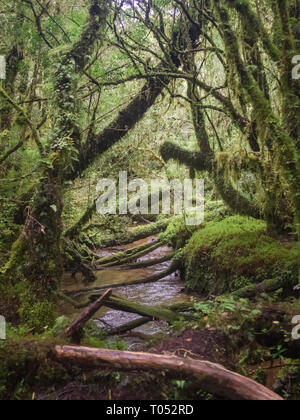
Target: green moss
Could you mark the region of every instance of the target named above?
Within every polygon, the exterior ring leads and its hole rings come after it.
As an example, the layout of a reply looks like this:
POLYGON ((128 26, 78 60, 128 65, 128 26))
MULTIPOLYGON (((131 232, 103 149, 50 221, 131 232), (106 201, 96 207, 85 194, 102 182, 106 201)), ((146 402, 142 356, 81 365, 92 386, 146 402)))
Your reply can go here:
POLYGON ((285 359, 285 366, 280 371, 277 378, 276 385, 276 392, 280 393, 284 398, 292 400, 299 400, 300 396, 300 360, 293 360, 285 359))
MULTIPOLYGON (((177 250, 185 246, 188 241, 196 230, 199 229, 199 226, 190 226, 186 224, 185 217, 176 217, 169 223, 167 228, 165 232, 160 235, 160 240, 168 243, 172 246, 177 250)), ((225 216, 229 214, 229 209, 225 206, 223 201, 208 201, 205 205, 205 223, 201 226, 204 227, 206 222, 214 221, 218 221, 222 220, 225 216)))
POLYGON ((8 399, 12 400, 25 399, 31 399, 33 391, 38 391, 45 389, 54 384, 63 383, 69 379, 69 375, 63 366, 56 362, 52 357, 52 350, 55 344, 51 338, 35 337, 30 336, 23 328, 21 333, 27 337, 20 336, 21 331, 11 330, 8 331, 8 340, 0 342, 0 400, 8 399))
POLYGON ((66 329, 70 324, 70 319, 65 316, 59 316, 55 321, 55 323, 53 327, 50 332, 53 336, 58 336, 63 334, 66 329))
POLYGON ((208 222, 203 229, 197 231, 186 246, 183 255, 185 276, 188 288, 204 293, 221 294, 234 291, 253 283, 258 283, 266 279, 283 277, 288 287, 297 284, 297 276, 299 264, 299 250, 292 244, 285 248, 275 239, 266 234, 266 222, 250 218, 239 216, 233 216, 218 222, 208 222))
POLYGON ((165 232, 160 235, 159 239, 164 242, 168 243, 176 249, 179 249, 184 246, 187 241, 191 236, 195 230, 195 227, 186 225, 184 217, 176 217, 169 223, 167 228, 165 232))
POLYGON ((54 326, 56 315, 55 317, 56 308, 54 303, 47 301, 42 301, 32 305, 30 301, 23 301, 19 310, 20 317, 22 322, 31 329, 35 332, 39 332, 40 333, 54 326))

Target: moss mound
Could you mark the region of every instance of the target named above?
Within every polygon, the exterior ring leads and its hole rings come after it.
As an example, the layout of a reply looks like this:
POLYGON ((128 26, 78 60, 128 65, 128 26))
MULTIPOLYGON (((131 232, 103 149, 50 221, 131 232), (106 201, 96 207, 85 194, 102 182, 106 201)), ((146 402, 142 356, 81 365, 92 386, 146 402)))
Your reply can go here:
POLYGON ((0 342, 0 400, 8 400, 31 399, 33 396, 33 392, 38 391, 45 390, 54 384, 65 384, 69 379, 69 374, 63 366, 54 360, 52 353, 55 344, 60 342, 49 338, 33 337, 27 333, 27 337, 19 337, 15 336, 5 341, 0 342))
POLYGON ((267 235, 265 222, 247 217, 233 216, 218 222, 213 221, 206 224, 194 234, 186 246, 183 253, 183 266, 188 289, 204 293, 222 294, 231 292, 254 283, 259 283, 267 279, 274 279, 279 278, 284 279, 288 289, 297 284, 299 264, 299 251, 295 245, 290 243, 285 247, 277 240, 267 235))

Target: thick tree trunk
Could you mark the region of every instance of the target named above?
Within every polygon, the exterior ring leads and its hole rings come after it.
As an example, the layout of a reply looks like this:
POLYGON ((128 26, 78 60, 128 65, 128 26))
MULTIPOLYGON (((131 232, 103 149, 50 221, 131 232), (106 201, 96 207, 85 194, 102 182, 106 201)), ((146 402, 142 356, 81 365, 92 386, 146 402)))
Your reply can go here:
POLYGON ((129 371, 134 370, 159 371, 167 370, 179 376, 184 375, 189 379, 196 381, 200 389, 219 396, 232 400, 260 400, 279 401, 283 399, 278 395, 263 386, 252 380, 230 371, 219 365, 206 361, 194 360, 172 356, 144 353, 137 353, 113 350, 89 348, 85 347, 55 346, 55 353, 59 361, 65 360, 72 363, 88 365, 129 371))
POLYGON ((78 160, 75 164, 75 168, 69 173, 68 178, 70 179, 74 179, 86 169, 102 154, 123 138, 143 117, 148 110, 155 102, 157 98, 163 91, 170 82, 170 78, 166 77, 156 77, 149 80, 143 87, 137 96, 125 109, 121 111, 116 119, 106 128, 99 134, 91 134, 82 150, 78 160))
MULTIPOLYGON (((6 62, 6 79, 3 83, 3 86, 9 95, 13 96, 15 88, 15 82, 20 68, 20 64, 23 59, 23 48, 24 48, 22 36, 22 27, 25 19, 23 7, 22 3, 18 2, 15 6, 16 20, 16 24, 14 34, 15 38, 14 40, 14 44, 11 49, 7 55, 6 62)), ((6 105, 4 107, 0 106, 0 125, 1 131, 10 130, 12 122, 13 113, 11 108, 6 105)))
POLYGON ((105 25, 107 11, 107 4, 101 0, 90 0, 90 14, 86 25, 78 41, 66 52, 57 57, 54 74, 53 114, 52 115, 53 125, 47 145, 49 156, 47 162, 43 163, 43 173, 38 191, 32 199, 33 203, 28 211, 27 218, 23 233, 13 248, 10 260, 7 266, 7 272, 13 276, 22 268, 22 273, 29 286, 27 307, 38 302, 51 300, 61 278, 63 269, 62 258, 62 220, 64 177, 65 169, 72 162, 72 144, 77 144, 80 140, 79 130, 76 124, 76 117, 78 110, 78 104, 76 98, 78 80, 87 62, 87 58, 92 51, 95 42, 99 36, 100 29, 105 25))

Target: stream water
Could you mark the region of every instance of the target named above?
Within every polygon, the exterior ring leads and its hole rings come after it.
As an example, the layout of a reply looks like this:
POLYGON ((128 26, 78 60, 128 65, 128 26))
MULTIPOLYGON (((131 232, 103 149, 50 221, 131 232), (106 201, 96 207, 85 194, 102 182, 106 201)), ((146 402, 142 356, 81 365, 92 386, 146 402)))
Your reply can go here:
MULTIPOLYGON (((181 280, 178 273, 174 273, 157 282, 145 284, 125 286, 114 289, 114 294, 118 295, 130 301, 152 306, 157 305, 167 305, 179 302, 187 301, 190 297, 183 292, 184 284, 181 280)), ((165 262, 148 268, 138 269, 111 268, 95 272, 97 279, 93 284, 86 286, 80 278, 65 277, 62 288, 69 292, 75 292, 78 290, 100 287, 103 292, 103 287, 146 278, 167 269, 172 262, 165 262)), ((133 332, 123 335, 122 338, 129 345, 130 349, 138 350, 143 345, 145 338, 150 338, 168 327, 167 323, 160 321, 154 321, 136 329, 133 332)), ((108 327, 117 327, 138 318, 138 315, 112 310, 104 307, 95 315, 94 319, 99 328, 108 327)), ((156 239, 156 237, 151 237, 141 241, 137 241, 129 246, 111 248, 98 252, 99 258, 130 248, 134 247, 146 242, 150 242, 156 239)), ((141 261, 160 258, 170 253, 171 249, 166 245, 137 260, 141 261)), ((62 311, 67 315, 73 317, 79 312, 65 305, 62 311)), ((76 299, 80 301, 86 301, 86 293, 81 293, 76 299)))

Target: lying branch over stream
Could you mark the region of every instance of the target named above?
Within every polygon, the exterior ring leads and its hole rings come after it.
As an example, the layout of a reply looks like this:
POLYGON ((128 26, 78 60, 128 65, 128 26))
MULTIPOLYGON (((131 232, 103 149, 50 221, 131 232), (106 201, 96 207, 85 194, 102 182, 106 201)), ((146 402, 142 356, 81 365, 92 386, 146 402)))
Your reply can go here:
POLYGON ((83 347, 61 346, 55 346, 55 354, 59 361, 65 361, 74 363, 115 369, 129 371, 133 370, 160 371, 167 370, 179 376, 184 375, 195 380, 201 389, 210 393, 232 400, 268 400, 279 401, 283 399, 278 395, 256 382, 226 369, 222 366, 206 361, 147 353, 133 353, 133 352, 83 347))
MULTIPOLYGON (((151 318, 151 320, 162 320, 170 323, 185 318, 192 319, 192 315, 185 313, 191 309, 191 304, 187 302, 178 303, 170 306, 152 306, 144 305, 132 302, 113 295, 105 302, 104 306, 112 309, 136 314, 145 317, 151 318)), ((63 300, 70 304, 77 309, 79 309, 88 306, 88 303, 83 304, 79 304, 73 299, 61 292, 56 294, 63 300)), ((89 296, 90 302, 95 301, 103 296, 98 294, 94 294, 89 296)))
POLYGON ((110 336, 116 335, 120 335, 133 330, 146 324, 152 321, 152 319, 148 317, 142 317, 127 323, 115 328, 113 328, 107 331, 107 335, 110 336))
POLYGON ((100 265, 100 268, 106 268, 129 263, 138 259, 150 253, 163 246, 164 244, 163 242, 155 241, 149 244, 144 244, 140 246, 115 254, 110 257, 105 257, 97 261, 95 265, 100 265))
POLYGON ((172 218, 166 218, 157 222, 151 223, 144 226, 140 226, 135 228, 130 231, 126 232, 126 234, 122 233, 122 237, 116 237, 112 239, 104 240, 102 241, 101 246, 102 248, 106 248, 110 247, 130 244, 135 242, 149 237, 160 233, 165 231, 169 224, 172 220, 172 218))
POLYGON ((105 304, 106 307, 117 310, 136 314, 152 318, 154 320, 162 320, 170 323, 171 322, 177 321, 183 318, 185 316, 177 312, 173 311, 165 307, 161 306, 152 306, 144 305, 132 302, 115 296, 111 296, 105 304))
POLYGON ((71 337, 74 342, 80 343, 81 333, 82 333, 82 329, 85 323, 90 320, 93 315, 102 307, 112 294, 112 290, 110 288, 100 297, 93 303, 86 308, 72 323, 67 329, 65 333, 67 337, 71 337))
POLYGON ((138 269, 150 267, 172 260, 175 254, 174 253, 170 253, 160 258, 145 260, 147 261, 142 261, 134 263, 128 264, 122 267, 122 269, 129 269, 127 270, 134 269, 138 269))
MULTIPOLYGON (((87 289, 88 288, 82 289, 77 290, 71 294, 76 295, 92 293, 96 292, 109 288, 113 289, 128 286, 144 284, 156 282, 174 273, 178 270, 178 264, 177 262, 173 262, 170 267, 165 270, 162 271, 149 277, 142 279, 127 281, 120 283, 108 285, 105 285, 101 287, 99 286, 93 288, 87 289)), ((69 292, 65 292, 66 295, 69 292)))

